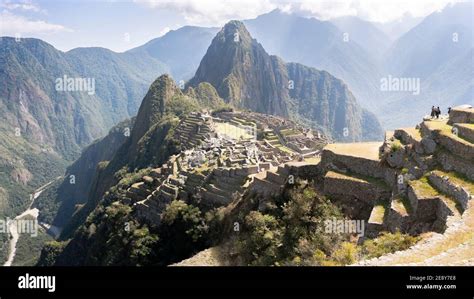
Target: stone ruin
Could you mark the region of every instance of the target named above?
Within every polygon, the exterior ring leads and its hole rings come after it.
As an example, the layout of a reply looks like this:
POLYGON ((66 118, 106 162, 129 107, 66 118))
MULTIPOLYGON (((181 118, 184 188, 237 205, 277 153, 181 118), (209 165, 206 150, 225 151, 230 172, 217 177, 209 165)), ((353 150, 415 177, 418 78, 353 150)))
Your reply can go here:
POLYGON ((246 192, 254 192, 266 199, 280 192, 287 179, 289 169, 285 164, 296 160, 301 161, 301 156, 308 157, 318 156, 325 140, 319 132, 313 133, 281 118, 254 113, 241 113, 225 112, 215 116, 204 113, 193 112, 183 118, 176 129, 174 135, 181 145, 181 153, 173 156, 160 167, 152 169, 150 173, 128 188, 125 200, 132 205, 138 218, 144 220, 151 225, 159 225, 162 211, 171 200, 180 199, 206 210, 225 206, 238 199, 246 192), (278 145, 265 139, 248 138, 233 139, 221 134, 216 130, 215 122, 223 122, 243 128, 253 127, 257 130, 266 130, 277 136, 278 145), (291 130, 291 134, 281 134, 285 130, 291 130), (299 150, 291 151, 291 147, 299 150))
MULTIPOLYGON (((292 161, 278 166, 276 170, 256 174, 248 188, 248 192, 256 192, 268 200, 260 200, 259 210, 265 209, 272 196, 278 194, 290 176, 314 179, 321 193, 341 207, 347 218, 365 221, 366 233, 359 241, 377 236, 384 231, 394 232, 399 231, 415 235, 423 234, 423 239, 411 248, 370 260, 360 261, 358 265, 474 265, 474 209, 472 208, 474 191, 474 108, 467 106, 452 108, 448 117, 439 119, 426 119, 415 128, 403 128, 387 133, 384 142, 347 143, 329 144, 323 148, 320 163, 296 162, 292 161)), ((215 246, 177 264, 178 265, 203 265, 202 255, 206 255, 206 264, 219 265, 226 262, 214 255, 224 249, 220 246, 215 246)))
POLYGON ((324 177, 323 192, 344 208, 344 212, 352 219, 364 219, 367 224, 366 238, 376 237, 381 231, 402 232, 417 235, 430 231, 442 234, 452 225, 464 221, 474 192, 474 108, 452 108, 447 119, 427 119, 415 128, 403 128, 387 133, 383 143, 331 144, 324 148, 319 168, 324 177))

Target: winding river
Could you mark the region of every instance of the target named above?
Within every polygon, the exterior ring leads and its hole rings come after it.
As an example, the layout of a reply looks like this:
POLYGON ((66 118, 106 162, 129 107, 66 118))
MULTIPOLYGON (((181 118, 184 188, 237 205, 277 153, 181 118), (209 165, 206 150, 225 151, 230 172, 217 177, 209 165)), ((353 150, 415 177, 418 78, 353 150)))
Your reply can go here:
MULTIPOLYGON (((30 204, 26 210, 22 213, 14 218, 14 220, 18 220, 26 216, 32 216, 36 220, 39 214, 39 210, 36 208, 32 208, 34 202, 36 198, 55 181, 62 178, 58 176, 56 179, 51 181, 37 189, 36 189, 34 193, 30 194, 30 204)), ((14 260, 17 248, 17 244, 19 239, 19 234, 17 228, 16 221, 11 221, 8 228, 11 238, 9 241, 9 253, 7 261, 5 262, 3 266, 11 266, 14 260)), ((51 225, 41 223, 40 225, 44 226, 47 230, 49 234, 55 237, 59 234, 60 229, 51 225)))

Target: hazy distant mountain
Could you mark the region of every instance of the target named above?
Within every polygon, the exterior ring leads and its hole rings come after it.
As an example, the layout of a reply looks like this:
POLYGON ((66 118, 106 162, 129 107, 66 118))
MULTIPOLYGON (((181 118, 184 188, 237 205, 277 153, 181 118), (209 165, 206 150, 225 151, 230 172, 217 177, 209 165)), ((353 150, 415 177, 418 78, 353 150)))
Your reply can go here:
POLYGON ((465 54, 473 47, 472 12, 472 3, 459 3, 452 6, 448 6, 440 12, 436 12, 428 16, 418 25, 397 40, 389 52, 386 58, 388 70, 394 75, 427 78, 439 67, 449 60, 456 56, 465 54))
POLYGON ((403 126, 414 124, 422 117, 430 112, 429 110, 432 105, 440 106, 444 112, 451 106, 473 102, 474 81, 472 9, 472 3, 458 3, 452 6, 449 5, 440 12, 436 12, 428 16, 418 25, 403 36, 393 45, 386 58, 387 66, 387 74, 400 77, 415 78, 420 79, 420 94, 416 96, 405 92, 391 93, 387 95, 388 101, 384 106, 382 118, 383 122, 390 127, 403 126))
POLYGON ((380 59, 385 52, 390 46, 392 42, 391 38, 371 22, 363 20, 354 16, 346 16, 333 19, 329 21, 337 26, 343 33, 348 33, 348 37, 357 43, 368 53, 375 58, 380 59))
POLYGON ((128 51, 127 53, 136 53, 142 55, 148 55, 166 64, 169 72, 176 81, 187 80, 192 77, 206 51, 212 39, 218 31, 218 28, 211 28, 190 26, 186 26, 176 30, 172 30, 163 36, 152 40, 141 46, 128 51))
POLYGON ((383 23, 377 22, 372 23, 377 27, 383 32, 392 40, 396 40, 421 22, 424 19, 421 17, 413 17, 410 13, 405 13, 402 18, 392 21, 383 23))
POLYGON ((235 107, 247 109, 262 113, 273 114, 293 118, 308 124, 321 128, 327 133, 338 139, 351 140, 359 140, 365 138, 380 138, 382 131, 375 117, 360 107, 348 88, 344 83, 327 72, 308 67, 297 63, 286 63, 277 57, 268 55, 262 46, 249 33, 241 22, 231 21, 214 38, 195 75, 189 82, 190 86, 195 86, 201 82, 209 82, 215 87, 221 97, 235 107), (348 136, 343 135, 346 127, 348 131, 348 136))
POLYGON ((277 55, 288 61, 293 61, 324 70, 345 81, 363 107, 375 110, 379 93, 379 85, 380 71, 375 59, 356 42, 352 39, 344 40, 344 32, 338 29, 335 25, 328 21, 320 21, 314 18, 306 18, 284 13, 276 10, 252 20, 243 21, 250 33, 261 43, 268 53, 277 55))

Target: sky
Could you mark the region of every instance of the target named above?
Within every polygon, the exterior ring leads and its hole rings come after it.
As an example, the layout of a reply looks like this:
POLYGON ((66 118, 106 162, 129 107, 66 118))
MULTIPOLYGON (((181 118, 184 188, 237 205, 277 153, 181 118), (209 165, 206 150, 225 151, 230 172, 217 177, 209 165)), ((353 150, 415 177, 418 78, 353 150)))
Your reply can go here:
POLYGON ((460 0, 299 0, 137 0, 0 0, 0 36, 36 37, 46 41, 61 50, 65 51, 78 47, 98 46, 121 52, 141 45, 172 30, 187 25, 221 27, 228 21, 234 19, 251 19, 278 8, 287 13, 292 13, 307 17, 314 17, 323 20, 344 16, 356 16, 369 21, 385 23, 398 20, 405 16, 422 17, 460 0))

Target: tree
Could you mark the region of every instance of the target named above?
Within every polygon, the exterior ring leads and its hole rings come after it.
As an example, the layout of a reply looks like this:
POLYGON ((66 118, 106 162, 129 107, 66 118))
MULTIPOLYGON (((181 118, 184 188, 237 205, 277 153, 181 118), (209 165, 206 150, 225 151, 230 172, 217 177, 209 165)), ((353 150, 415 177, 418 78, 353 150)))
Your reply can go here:
POLYGON ((207 232, 207 227, 203 216, 198 208, 187 204, 181 200, 173 200, 166 208, 162 215, 162 222, 159 231, 160 239, 159 243, 160 259, 166 264, 189 257, 193 253, 203 248, 204 244, 204 237, 207 232))

